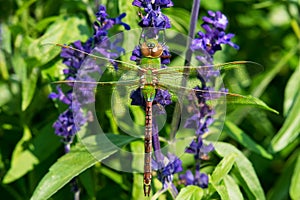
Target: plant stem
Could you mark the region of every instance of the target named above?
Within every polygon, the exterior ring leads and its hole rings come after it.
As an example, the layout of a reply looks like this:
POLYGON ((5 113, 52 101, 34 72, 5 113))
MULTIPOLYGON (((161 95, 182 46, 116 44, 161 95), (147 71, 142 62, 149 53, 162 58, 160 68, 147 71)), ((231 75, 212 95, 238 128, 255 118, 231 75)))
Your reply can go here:
MULTIPOLYGON (((184 65, 187 66, 191 65, 190 64, 190 61, 192 56, 192 52, 190 48, 191 43, 194 38, 195 31, 196 25, 198 19, 198 15, 200 7, 200 0, 194 0, 193 3, 191 14, 190 27, 187 41, 186 48, 185 61, 184 65)), ((175 138, 176 132, 177 132, 180 120, 180 106, 179 102, 180 102, 183 96, 184 95, 178 96, 178 102, 176 103, 171 126, 170 139, 175 138)), ((188 76, 189 72, 189 69, 185 67, 184 72, 185 75, 182 80, 181 86, 184 87, 186 86, 186 80, 188 76)), ((184 94, 184 90, 183 92, 180 92, 180 94, 184 94)))

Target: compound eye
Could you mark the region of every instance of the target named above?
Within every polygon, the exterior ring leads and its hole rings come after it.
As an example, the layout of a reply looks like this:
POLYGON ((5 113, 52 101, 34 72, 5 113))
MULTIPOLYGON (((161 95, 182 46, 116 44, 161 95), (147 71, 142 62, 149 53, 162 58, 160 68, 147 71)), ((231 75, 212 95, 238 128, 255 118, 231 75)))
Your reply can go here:
POLYGON ((141 52, 143 56, 147 57, 151 55, 151 52, 148 46, 148 44, 144 43, 141 45, 141 52))

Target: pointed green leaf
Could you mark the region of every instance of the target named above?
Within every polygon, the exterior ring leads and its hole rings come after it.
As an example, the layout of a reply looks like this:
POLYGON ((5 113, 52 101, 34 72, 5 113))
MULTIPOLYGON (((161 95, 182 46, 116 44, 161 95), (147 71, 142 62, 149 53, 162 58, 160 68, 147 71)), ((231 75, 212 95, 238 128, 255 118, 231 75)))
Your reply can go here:
POLYGON ((251 162, 245 157, 245 155, 233 146, 233 145, 221 142, 216 142, 214 145, 216 152, 222 157, 224 157, 233 153, 235 153, 237 156, 235 160, 235 165, 242 178, 245 183, 246 184, 241 186, 243 187, 247 187, 245 188, 250 191, 253 196, 257 199, 261 199, 261 200, 265 199, 264 193, 251 162))
POLYGON ((36 165, 48 158, 49 155, 56 151, 61 144, 59 141, 60 139, 55 134, 51 134, 51 130, 53 132, 52 123, 47 125, 40 130, 36 137, 35 136, 32 140, 30 131, 28 127, 24 127, 24 134, 22 138, 18 143, 13 153, 12 159, 11 166, 9 170, 5 176, 3 180, 4 183, 10 183, 18 179, 23 176, 30 171, 33 170, 36 165))
POLYGON ((300 199, 300 191, 299 193, 300 189, 300 154, 298 154, 298 156, 294 170, 292 177, 292 179, 289 192, 290 194, 291 199, 295 200, 300 199))
MULTIPOLYGON (((18 179, 29 171, 33 169, 34 165, 37 165, 39 162, 38 158, 30 151, 30 146, 28 150, 24 149, 24 145, 32 138, 31 133, 28 127, 24 127, 24 131, 23 136, 16 146, 12 156, 11 167, 5 176, 2 182, 6 184, 12 182, 17 179, 18 179)), ((32 145, 31 148, 33 147, 32 145)))
POLYGON ((297 96, 300 92, 300 81, 299 83, 300 77, 300 64, 299 64, 295 71, 290 78, 287 84, 285 89, 284 104, 284 115, 286 116, 290 110, 292 106, 295 102, 297 96))
MULTIPOLYGON (((69 153, 60 158, 57 162, 52 165, 48 172, 40 182, 35 190, 31 200, 48 199, 61 188, 66 184, 73 178, 81 173, 81 172, 95 164, 97 161, 85 148, 85 147, 81 145, 77 145, 76 147, 72 149, 69 153)), ((103 154, 103 156, 108 156, 115 152, 105 152, 108 154, 103 154)))
POLYGON ((223 180, 226 188, 226 192, 227 191, 230 198, 230 200, 239 200, 243 199, 243 196, 240 189, 238 185, 231 176, 227 175, 226 175, 223 180))
POLYGON ((300 117, 299 113, 300 107, 300 94, 299 92, 296 98, 295 97, 295 102, 290 110, 290 111, 283 125, 279 131, 272 140, 271 143, 270 147, 271 151, 276 152, 278 152, 282 150, 291 143, 298 137, 299 137, 300 131, 300 117))
POLYGON ((242 145, 252 151, 268 159, 272 159, 273 156, 269 153, 262 147, 250 138, 246 133, 233 123, 229 121, 225 121, 224 131, 232 138, 234 139, 242 145))
MULTIPOLYGON (((281 171, 276 178, 272 186, 268 192, 267 197, 271 200, 275 200, 290 199, 289 196, 289 191, 291 195, 291 188, 293 187, 291 184, 293 178, 292 178, 295 172, 296 164, 297 161, 299 156, 299 150, 293 152, 283 164, 281 167, 281 171)), ((299 178, 296 182, 296 184, 299 183, 299 178)), ((299 193, 299 189, 298 191, 292 191, 298 193, 299 193)))
MULTIPOLYGON (((116 145, 112 145, 109 143, 103 142, 98 138, 100 134, 85 138, 86 141, 90 141, 89 145, 92 145, 92 141, 98 141, 98 143, 93 145, 95 146, 88 149, 93 151, 93 155, 81 144, 76 145, 69 153, 60 158, 57 162, 53 164, 49 171, 40 182, 35 191, 31 199, 33 200, 46 199, 50 197, 61 188, 66 184, 73 178, 88 168, 92 166, 97 162, 102 160, 108 157, 118 151, 120 147, 129 143, 133 138, 125 136, 121 136, 112 134, 106 134, 110 141, 116 145)), ((79 131, 85 132, 85 128, 83 128, 79 131)))
POLYGON ((275 110, 271 108, 267 105, 261 100, 253 96, 247 95, 249 96, 245 96, 237 94, 233 94, 231 95, 227 95, 227 104, 239 105, 252 106, 253 106, 270 111, 275 113, 278 114, 278 111, 275 110))
POLYGON ((223 181, 220 181, 222 182, 217 185, 212 184, 215 189, 221 198, 222 199, 226 200, 231 198, 229 198, 229 195, 227 191, 223 181))
POLYGON ((177 197, 176 196, 176 200, 201 200, 203 196, 203 192, 204 193, 202 188, 201 188, 197 186, 192 185, 188 186, 182 189, 181 190, 177 197))
POLYGON ((30 57, 35 57, 42 64, 47 63, 55 57, 60 53, 60 49, 54 45, 44 45, 49 42, 56 43, 60 43, 65 44, 73 42, 81 39, 84 43, 87 38, 88 29, 85 20, 76 16, 72 17, 66 17, 62 16, 56 20, 47 30, 44 35, 30 44, 28 51, 30 57), (72 34, 69 34, 71 30, 72 34))
POLYGON ((226 155, 216 167, 213 172, 211 176, 212 180, 212 182, 216 185, 218 185, 227 174, 228 174, 232 167, 235 162, 235 160, 237 156, 235 153, 230 154, 226 155))
POLYGON ((25 76, 23 80, 22 81, 22 111, 26 110, 27 108, 30 104, 32 100, 35 93, 36 88, 37 84, 37 82, 39 75, 39 68, 33 68, 29 73, 25 74, 25 76))

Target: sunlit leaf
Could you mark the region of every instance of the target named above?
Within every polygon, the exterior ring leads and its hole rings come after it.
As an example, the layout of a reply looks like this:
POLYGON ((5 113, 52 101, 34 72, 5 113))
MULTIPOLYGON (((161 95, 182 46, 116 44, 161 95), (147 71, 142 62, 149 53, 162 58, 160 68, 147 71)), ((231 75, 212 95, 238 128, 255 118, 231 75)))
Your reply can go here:
POLYGON ((214 145, 216 152, 222 157, 224 157, 233 153, 236 154, 235 165, 236 169, 237 169, 241 176, 241 177, 245 183, 245 185, 240 186, 248 189, 255 198, 256 199, 265 199, 264 193, 251 162, 247 159, 244 154, 230 144, 225 143, 221 142, 216 142, 214 145))
MULTIPOLYGON (((83 146, 80 144, 73 148, 72 148, 70 152, 59 159, 49 170, 48 174, 46 174, 37 187, 31 199, 47 199, 51 196, 66 184, 73 178, 88 168, 92 166, 96 163, 108 157, 118 151, 119 147, 123 146, 130 142, 133 138, 129 137, 111 134, 107 134, 107 137, 116 145, 111 145, 108 143, 102 142, 97 139, 97 134, 94 138, 90 137, 91 142, 92 141, 98 140, 100 144, 95 144, 93 155, 83 146)), ((83 127, 80 131, 86 131, 83 127)))
POLYGON ((212 180, 211 181, 216 185, 218 185, 221 180, 228 174, 232 167, 235 162, 235 160, 237 156, 234 153, 226 155, 216 167, 211 176, 212 180))
POLYGON ((23 136, 16 146, 12 158, 11 167, 5 176, 3 180, 4 183, 10 183, 18 179, 23 176, 30 171, 34 169, 35 166, 46 159, 50 155, 56 151, 60 144, 59 139, 54 133, 50 133, 53 131, 51 124, 50 124, 41 129, 38 135, 32 139, 31 136, 31 132, 28 127, 25 126, 23 136))
POLYGON ((87 35, 88 31, 85 20, 81 18, 75 17, 60 17, 49 27, 43 36, 31 43, 29 47, 29 56, 34 57, 42 64, 47 63, 55 57, 60 53, 60 49, 53 45, 44 45, 50 42, 55 43, 60 43, 64 44, 72 42, 79 40, 84 41, 87 39, 87 35), (72 32, 72 34, 69 34, 70 29, 72 32))
POLYGON ((27 108, 30 104, 34 96, 37 84, 37 81, 39 77, 39 68, 33 68, 31 71, 26 73, 27 75, 28 76, 24 76, 22 82, 22 109, 23 111, 27 109, 27 108))
POLYGON ((284 123, 279 131, 272 140, 270 146, 270 150, 274 152, 277 152, 282 150, 283 149, 299 136, 300 132, 300 117, 299 113, 300 107, 300 94, 299 92, 296 98, 295 97, 295 102, 290 110, 290 111, 284 123))
POLYGON ((176 198, 176 200, 201 200, 204 194, 203 189, 197 186, 191 185, 189 186, 188 186, 182 189, 181 190, 180 192, 176 198))
POLYGON ((300 192, 299 194, 300 188, 300 155, 298 155, 298 159, 297 159, 295 167, 293 173, 291 182, 290 191, 289 190, 291 198, 291 199, 295 200, 300 199, 300 192))
POLYGON ((290 110, 292 106, 295 102, 297 96, 300 92, 300 81, 299 83, 300 77, 300 63, 299 65, 295 71, 290 78, 287 84, 285 89, 285 93, 284 98, 285 96, 284 103, 284 115, 287 116, 287 115, 290 110))
POLYGON ((223 180, 224 180, 224 184, 228 193, 228 194, 230 198, 230 200, 238 200, 243 199, 243 196, 238 184, 235 181, 230 175, 226 175, 223 180))

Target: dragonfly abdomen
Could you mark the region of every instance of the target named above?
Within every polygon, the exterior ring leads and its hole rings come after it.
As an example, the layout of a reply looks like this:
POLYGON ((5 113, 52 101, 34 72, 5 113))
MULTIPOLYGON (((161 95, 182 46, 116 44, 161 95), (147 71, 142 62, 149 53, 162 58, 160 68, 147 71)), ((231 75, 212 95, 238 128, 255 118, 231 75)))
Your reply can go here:
POLYGON ((144 167, 144 195, 147 196, 145 195, 149 196, 151 188, 151 180, 152 176, 151 171, 152 173, 151 164, 152 144, 152 101, 147 101, 146 104, 145 126, 145 138, 144 142, 145 148, 144 167))

